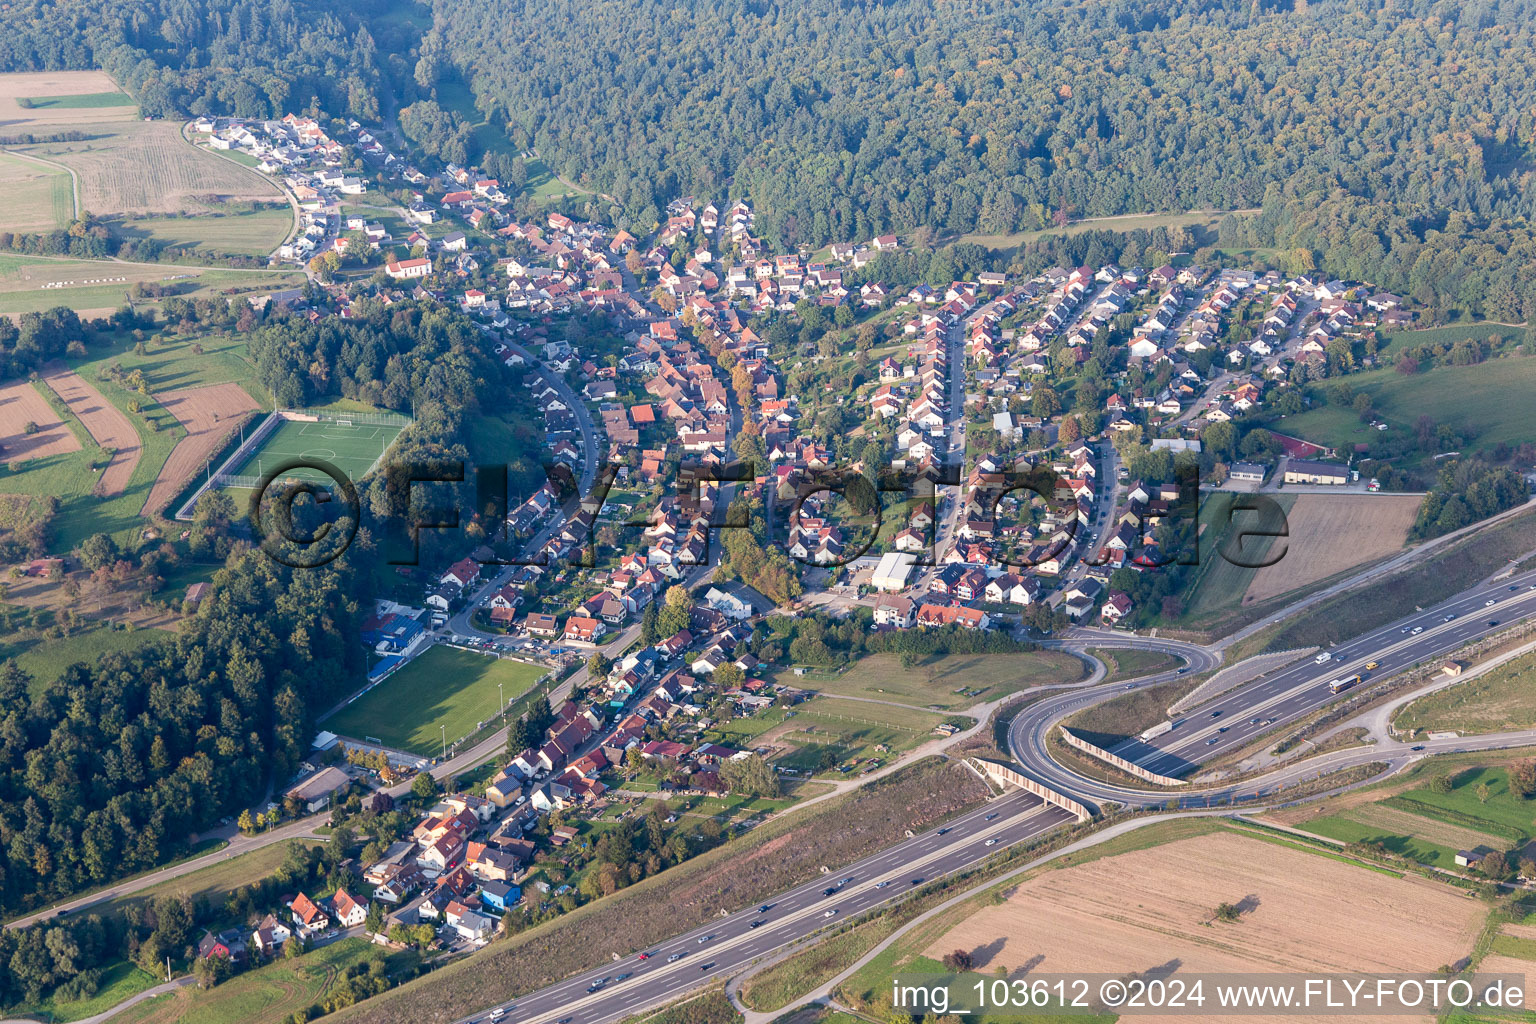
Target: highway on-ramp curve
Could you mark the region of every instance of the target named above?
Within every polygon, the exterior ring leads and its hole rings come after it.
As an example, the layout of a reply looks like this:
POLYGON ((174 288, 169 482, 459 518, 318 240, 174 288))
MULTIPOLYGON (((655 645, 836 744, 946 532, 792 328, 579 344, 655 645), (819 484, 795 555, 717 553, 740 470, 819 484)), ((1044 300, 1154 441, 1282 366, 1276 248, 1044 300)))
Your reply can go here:
MULTIPOLYGON (((1238 748, 1345 695, 1330 692, 1329 682, 1362 673, 1368 682, 1450 655, 1463 646, 1536 613, 1536 575, 1535 571, 1483 582, 1448 599, 1329 649, 1329 660, 1321 663, 1311 659, 1220 695, 1177 720, 1178 727, 1149 743, 1127 742, 1114 751, 1151 771, 1182 776, 1192 765, 1238 748)), ((1289 765, 1255 778, 1181 797, 1177 788, 1151 791, 1093 781, 1060 764, 1051 754, 1046 742, 1053 726, 1074 712, 1109 699, 1128 688, 1156 685, 1175 675, 1163 672, 1128 685, 1109 684, 1072 691, 1031 704, 1012 721, 1009 736, 1010 751, 1026 775, 1089 804, 1112 802, 1143 807, 1160 805, 1174 799, 1189 808, 1274 795, 1324 767, 1333 768, 1378 761, 1405 763, 1416 755, 1511 745, 1509 737, 1446 738, 1410 745, 1387 741, 1289 765)))
MULTIPOLYGON (((548 1024, 569 1019, 574 1024, 605 1024, 666 1002, 711 981, 720 980, 822 928, 842 923, 872 908, 911 894, 915 878, 928 882, 976 864, 1010 846, 1072 820, 1070 814, 1021 791, 1013 791, 941 825, 764 901, 765 912, 756 903, 669 939, 501 1005, 506 1024, 548 1024), (638 952, 651 954, 640 961, 638 952)), ((458 1024, 485 1021, 494 1006, 459 1020, 458 1024)))
MULTIPOLYGON (((507 1024, 606 1024, 657 1006, 732 974, 825 928, 911 893, 916 878, 928 881, 968 867, 1014 844, 1070 821, 1068 813, 1017 790, 955 819, 940 831, 935 828, 765 901, 768 910, 744 907, 697 928, 501 1005, 507 1024)), ((1325 664, 1311 659, 1220 695, 1185 718, 1181 727, 1161 738, 1165 746, 1129 751, 1152 765, 1180 765, 1227 751, 1336 699, 1328 682, 1378 662, 1367 674, 1379 678, 1445 655, 1516 620, 1536 613, 1536 571, 1482 583, 1445 601, 1332 648, 1325 664)), ((1080 630, 1051 645, 1076 648, 1120 646, 1167 650, 1188 660, 1185 668, 1118 683, 1076 689, 1042 699, 1021 711, 1010 727, 1009 747, 1025 774, 1086 803, 1151 807, 1166 803, 1177 791, 1132 789, 1084 778, 1054 760, 1045 744, 1051 728, 1065 716, 1131 688, 1153 686, 1188 672, 1213 668, 1217 655, 1193 645, 1109 632, 1080 630)), ((1203 807, 1267 796, 1319 772, 1380 760, 1396 769, 1428 753, 1494 748, 1529 741, 1525 734, 1424 741, 1417 749, 1388 740, 1362 749, 1346 749, 1283 767, 1266 775, 1182 797, 1183 807, 1203 807)), ((493 1007, 461 1019, 460 1024, 486 1020, 493 1007)))

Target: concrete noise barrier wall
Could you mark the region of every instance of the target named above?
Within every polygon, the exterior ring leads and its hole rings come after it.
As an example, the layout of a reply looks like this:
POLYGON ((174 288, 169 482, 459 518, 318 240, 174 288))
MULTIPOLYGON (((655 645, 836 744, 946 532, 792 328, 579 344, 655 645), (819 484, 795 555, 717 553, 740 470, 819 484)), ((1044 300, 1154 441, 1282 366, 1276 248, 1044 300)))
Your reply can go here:
POLYGON ((1088 754, 1136 777, 1160 786, 1187 786, 1186 781, 1151 772, 1098 746, 1081 739, 1065 727, 1061 727, 1062 734, 1068 744, 1088 754))
POLYGON ((980 758, 972 758, 972 763, 989 777, 1001 783, 1022 788, 1049 803, 1062 808, 1073 814, 1080 821, 1087 821, 1094 815, 1085 805, 1038 782, 1020 773, 1011 766, 980 758))

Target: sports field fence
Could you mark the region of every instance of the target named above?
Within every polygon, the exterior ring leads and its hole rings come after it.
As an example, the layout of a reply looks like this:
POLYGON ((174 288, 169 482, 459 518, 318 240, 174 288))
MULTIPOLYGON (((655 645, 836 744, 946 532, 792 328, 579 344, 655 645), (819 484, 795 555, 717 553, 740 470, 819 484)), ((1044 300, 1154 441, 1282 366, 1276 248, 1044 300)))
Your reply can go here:
MULTIPOLYGON (((255 489, 261 486, 262 474, 238 473, 234 471, 245 466, 278 427, 286 422, 301 422, 333 423, 350 427, 361 425, 396 427, 403 429, 413 422, 410 417, 390 411, 355 411, 296 409, 277 409, 266 416, 220 464, 218 468, 209 470, 202 484, 191 493, 174 515, 176 520, 191 521, 198 500, 209 490, 220 487, 255 489)), ((375 466, 385 453, 381 450, 375 466)))

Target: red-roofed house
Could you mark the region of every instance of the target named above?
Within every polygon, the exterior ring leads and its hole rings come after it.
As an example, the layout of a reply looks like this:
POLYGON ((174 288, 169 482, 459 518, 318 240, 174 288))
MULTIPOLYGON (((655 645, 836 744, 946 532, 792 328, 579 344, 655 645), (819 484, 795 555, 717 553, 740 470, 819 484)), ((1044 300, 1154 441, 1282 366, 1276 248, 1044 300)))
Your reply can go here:
POLYGON ((387 261, 385 269, 387 274, 391 277, 397 279, 404 279, 423 278, 430 275, 432 269, 430 260, 423 258, 415 258, 398 261, 387 261))
POLYGON ((367 915, 366 903, 357 901, 344 889, 339 889, 331 900, 337 922, 341 927, 349 928, 361 925, 365 922, 367 915))
POLYGON ((564 634, 564 640, 572 642, 593 642, 607 630, 602 620, 589 617, 572 615, 566 622, 564 634))
POLYGON ((329 918, 307 895, 300 893, 294 900, 290 906, 293 921, 298 927, 299 934, 307 936, 323 931, 330 926, 329 918))
POLYGON ((1118 591, 1112 591, 1101 609, 1101 618, 1104 622, 1112 624, 1119 621, 1132 610, 1132 601, 1125 593, 1118 591))
POLYGON ((977 609, 941 605, 925 604, 920 608, 917 618, 918 626, 944 626, 956 624, 969 629, 986 629, 990 621, 986 613, 977 609))
POLYGON ((440 580, 444 583, 453 582, 461 587, 467 587, 480 577, 480 564, 472 559, 466 558, 453 564, 440 580))

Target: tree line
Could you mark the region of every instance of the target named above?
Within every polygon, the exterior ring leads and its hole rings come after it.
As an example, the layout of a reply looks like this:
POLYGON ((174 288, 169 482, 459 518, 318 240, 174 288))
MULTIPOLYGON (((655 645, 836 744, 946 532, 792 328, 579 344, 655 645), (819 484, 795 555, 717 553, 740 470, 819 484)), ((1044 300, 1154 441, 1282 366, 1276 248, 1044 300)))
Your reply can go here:
POLYGON ((0 669, 0 910, 24 910, 162 863, 188 849, 195 835, 259 797, 269 779, 280 785, 291 776, 309 745, 313 715, 347 692, 363 672, 363 652, 354 639, 358 615, 355 571, 346 556, 322 569, 292 571, 247 548, 214 573, 210 592, 173 640, 71 666, 54 682, 40 685, 10 661, 0 669))

